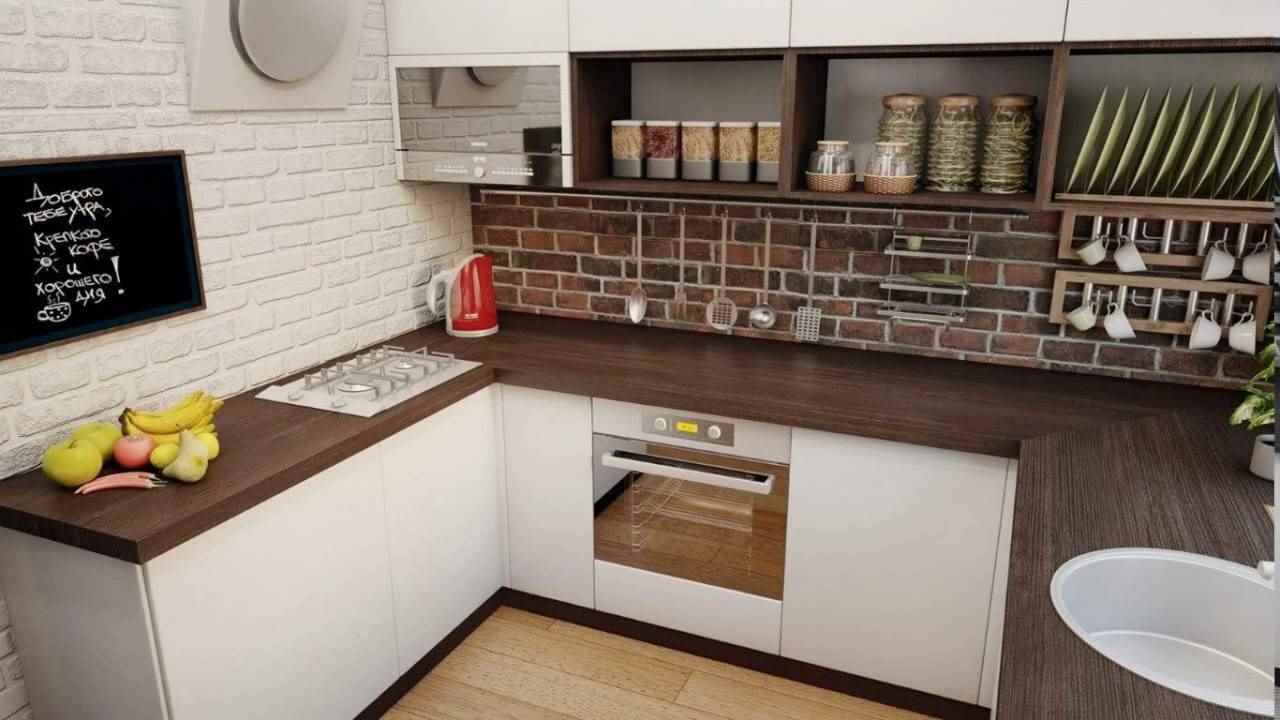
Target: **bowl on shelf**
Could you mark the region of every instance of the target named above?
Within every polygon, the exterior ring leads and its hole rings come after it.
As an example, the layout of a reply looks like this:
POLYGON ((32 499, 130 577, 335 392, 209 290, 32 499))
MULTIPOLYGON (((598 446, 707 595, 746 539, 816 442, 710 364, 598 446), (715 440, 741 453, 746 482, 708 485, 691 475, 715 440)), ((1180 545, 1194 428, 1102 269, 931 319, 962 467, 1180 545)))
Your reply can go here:
POLYGON ((809 190, 817 192, 831 192, 835 193, 848 192, 852 189, 855 177, 854 173, 824 173, 806 172, 806 185, 809 190))

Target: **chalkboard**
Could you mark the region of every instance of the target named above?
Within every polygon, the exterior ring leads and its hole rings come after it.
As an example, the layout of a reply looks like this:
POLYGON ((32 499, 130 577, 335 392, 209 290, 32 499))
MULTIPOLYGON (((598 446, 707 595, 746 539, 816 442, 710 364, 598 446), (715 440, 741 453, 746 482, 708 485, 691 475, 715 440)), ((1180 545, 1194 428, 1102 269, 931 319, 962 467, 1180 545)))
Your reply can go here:
POLYGON ((8 163, 0 166, 0 313, 0 356, 205 307, 183 152, 165 152, 25 163, 8 163))

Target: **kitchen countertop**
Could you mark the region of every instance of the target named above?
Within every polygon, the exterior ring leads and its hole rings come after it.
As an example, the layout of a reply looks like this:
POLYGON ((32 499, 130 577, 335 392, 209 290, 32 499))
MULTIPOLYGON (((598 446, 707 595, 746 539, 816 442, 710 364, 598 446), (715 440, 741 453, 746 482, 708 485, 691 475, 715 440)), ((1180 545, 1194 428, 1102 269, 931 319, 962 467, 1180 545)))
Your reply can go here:
POLYGON ((1223 413, 1185 411, 1031 439, 1022 444, 1015 511, 998 706, 1000 720, 1067 718, 1074 720, 1162 719, 1171 720, 1232 720, 1256 717, 1189 698, 1143 679, 1108 660, 1073 634, 1053 609, 1049 589, 1053 573, 1064 562, 1086 552, 1117 547, 1165 548, 1213 556, 1250 566, 1272 557, 1273 526, 1264 506, 1272 503, 1274 485, 1250 475, 1248 468, 1253 435, 1225 426, 1223 413))

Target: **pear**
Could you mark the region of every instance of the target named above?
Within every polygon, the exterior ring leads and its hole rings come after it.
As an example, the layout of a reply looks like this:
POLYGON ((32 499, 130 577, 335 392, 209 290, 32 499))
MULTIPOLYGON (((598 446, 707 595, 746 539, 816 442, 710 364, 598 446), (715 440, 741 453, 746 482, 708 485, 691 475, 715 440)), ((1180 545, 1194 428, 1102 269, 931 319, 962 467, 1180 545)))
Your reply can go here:
POLYGON ((186 483, 196 483, 203 479, 208 469, 209 457, 209 447, 189 430, 183 430, 180 435, 179 451, 177 458, 163 469, 162 474, 166 477, 186 483))

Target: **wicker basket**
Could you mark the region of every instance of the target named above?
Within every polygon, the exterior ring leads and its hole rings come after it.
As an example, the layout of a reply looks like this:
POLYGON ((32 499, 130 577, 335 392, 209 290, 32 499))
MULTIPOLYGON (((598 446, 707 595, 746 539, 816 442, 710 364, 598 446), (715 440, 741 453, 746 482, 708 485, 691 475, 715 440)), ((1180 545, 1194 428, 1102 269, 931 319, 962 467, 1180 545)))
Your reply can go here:
POLYGON ((849 192, 852 188, 855 176, 854 174, 829 174, 806 172, 806 183, 809 190, 819 192, 849 192))
POLYGON ((903 176, 881 176, 865 175, 864 180, 864 187, 867 192, 875 194, 900 195, 912 193, 916 186, 917 175, 903 176))

